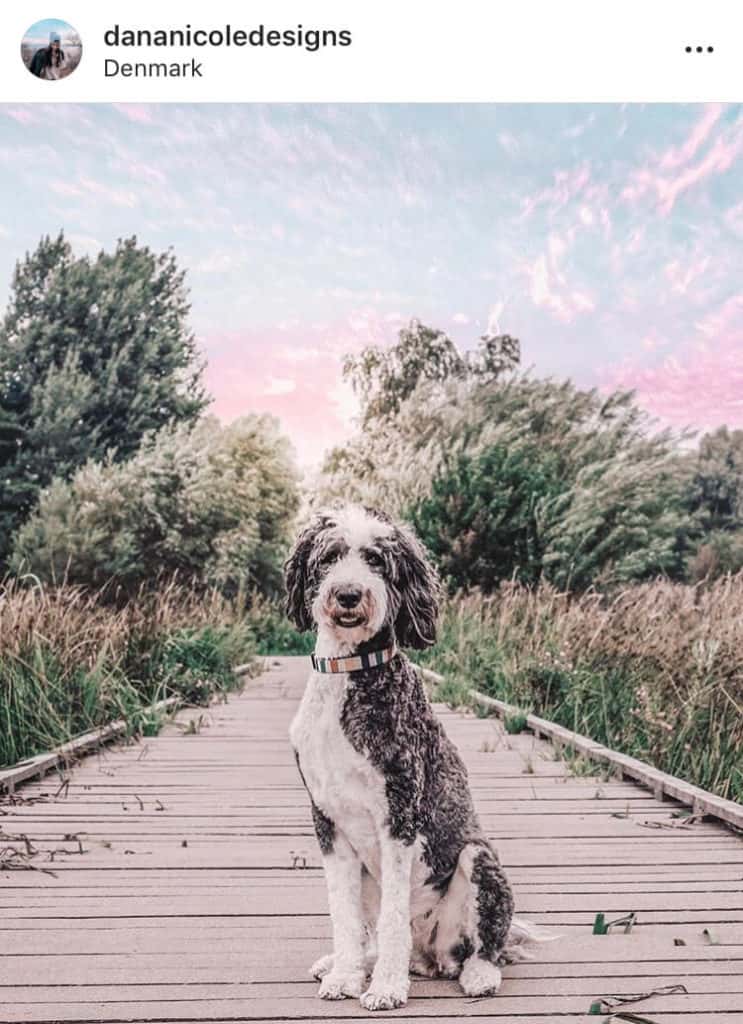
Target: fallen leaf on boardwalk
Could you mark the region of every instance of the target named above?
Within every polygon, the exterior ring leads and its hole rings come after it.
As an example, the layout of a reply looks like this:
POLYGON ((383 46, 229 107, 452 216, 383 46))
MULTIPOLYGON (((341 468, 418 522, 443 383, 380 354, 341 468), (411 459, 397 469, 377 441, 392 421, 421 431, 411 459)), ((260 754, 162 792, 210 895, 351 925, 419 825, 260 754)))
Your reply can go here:
POLYGON ((636 912, 631 912, 622 917, 609 922, 605 921, 605 913, 597 913, 594 921, 593 930, 593 934, 598 935, 603 935, 608 934, 610 929, 615 926, 624 925, 624 934, 629 934, 636 921, 636 912))
POLYGON ((683 817, 673 816, 675 820, 669 821, 645 821, 638 824, 642 827, 658 829, 685 830, 691 827, 701 820, 702 815, 688 815, 683 817))
POLYGON ((689 994, 686 986, 682 984, 675 984, 657 988, 653 990, 642 993, 619 995, 604 997, 594 1001, 589 1008, 589 1015, 613 1015, 621 1019, 634 1019, 632 1014, 612 1014, 615 1008, 621 1006, 645 1000, 657 996, 679 994, 689 994))
POLYGON ((650 1018, 629 1012, 620 1012, 611 1016, 615 1020, 619 1020, 628 1022, 628 1024, 656 1024, 656 1022, 650 1018))

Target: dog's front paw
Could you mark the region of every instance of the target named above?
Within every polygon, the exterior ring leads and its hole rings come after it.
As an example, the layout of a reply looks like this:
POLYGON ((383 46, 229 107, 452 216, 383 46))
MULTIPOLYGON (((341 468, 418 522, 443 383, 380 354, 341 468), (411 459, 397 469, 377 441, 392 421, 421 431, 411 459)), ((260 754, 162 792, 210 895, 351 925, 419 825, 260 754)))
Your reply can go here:
POLYGON ((330 1000, 339 1000, 347 997, 358 998, 362 991, 366 978, 365 972, 361 970, 349 970, 337 969, 333 967, 323 977, 318 993, 320 998, 330 1000))
POLYGON ((311 977, 320 980, 332 969, 334 962, 334 954, 330 953, 323 956, 313 963, 308 972, 311 977))
POLYGON ((362 994, 360 1001, 363 1008, 373 1011, 392 1009, 405 1005, 407 1001, 410 981, 407 977, 396 982, 376 982, 372 978, 372 983, 367 991, 362 994))

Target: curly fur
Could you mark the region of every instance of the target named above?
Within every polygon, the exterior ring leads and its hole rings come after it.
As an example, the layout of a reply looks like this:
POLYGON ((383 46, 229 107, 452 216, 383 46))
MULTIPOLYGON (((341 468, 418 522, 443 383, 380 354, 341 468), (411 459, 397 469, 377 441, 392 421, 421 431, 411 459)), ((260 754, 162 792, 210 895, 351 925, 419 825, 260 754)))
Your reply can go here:
MULTIPOLYGON (((501 980, 497 964, 508 959, 514 900, 503 870, 478 821, 461 758, 433 712, 417 672, 402 652, 385 665, 341 675, 312 673, 290 732, 302 778, 308 791, 326 873, 334 949, 313 966, 323 999, 358 995, 367 1010, 401 1006, 407 999, 410 970, 432 977, 458 977, 468 995, 493 993, 501 980), (371 983, 361 992, 372 961, 371 983)), ((435 642, 440 587, 422 545, 408 528, 371 509, 347 506, 319 511, 300 534, 286 566, 287 613, 300 630, 317 630, 316 654, 339 656, 397 646, 422 648, 435 642)), ((518 925, 519 941, 531 933, 518 925)))

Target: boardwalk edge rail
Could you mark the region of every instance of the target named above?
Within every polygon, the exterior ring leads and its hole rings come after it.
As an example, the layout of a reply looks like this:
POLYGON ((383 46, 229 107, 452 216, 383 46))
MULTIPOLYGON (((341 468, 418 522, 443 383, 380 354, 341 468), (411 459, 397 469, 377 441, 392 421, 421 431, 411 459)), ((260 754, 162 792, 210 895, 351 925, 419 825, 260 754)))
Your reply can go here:
MULTIPOLYGON (((79 756, 94 751, 104 744, 112 741, 125 733, 128 726, 124 720, 119 720, 84 734, 59 746, 51 751, 34 756, 8 768, 0 769, 0 794, 4 792, 12 795, 17 785, 35 777, 41 776, 59 766, 66 768, 79 756)), ((173 696, 152 705, 149 710, 155 712, 174 710, 183 702, 179 696, 173 696)), ((233 672, 238 678, 251 673, 255 667, 252 661, 234 667, 233 672)))
MULTIPOLYGON (((40 776, 60 766, 66 768, 81 755, 92 751, 126 733, 129 724, 123 720, 118 720, 107 725, 86 733, 49 751, 25 760, 9 768, 0 770, 0 793, 5 792, 13 794, 17 785, 35 777, 40 776)), ((149 710, 155 712, 174 710, 181 704, 181 698, 173 696, 153 704, 149 710)))
MULTIPOLYGON (((743 805, 733 801, 725 799, 659 770, 641 760, 616 752, 593 740, 532 714, 526 714, 526 725, 534 733, 550 741, 557 749, 570 748, 590 759, 613 767, 619 776, 628 776, 652 791, 656 798, 661 799, 665 795, 691 807, 693 814, 712 816, 739 829, 743 829, 743 805)), ((469 697, 477 704, 496 712, 502 717, 524 714, 522 709, 486 695, 473 688, 468 690, 469 697)), ((444 677, 437 673, 417 666, 423 678, 433 683, 444 682, 444 677)))

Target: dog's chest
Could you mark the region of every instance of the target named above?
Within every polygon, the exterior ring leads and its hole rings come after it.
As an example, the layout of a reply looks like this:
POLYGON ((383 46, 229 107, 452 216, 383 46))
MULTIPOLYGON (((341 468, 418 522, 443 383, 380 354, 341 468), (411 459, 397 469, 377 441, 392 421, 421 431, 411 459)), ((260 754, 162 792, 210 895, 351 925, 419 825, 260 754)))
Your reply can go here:
POLYGON ((346 677, 332 678, 312 674, 299 708, 290 728, 290 738, 299 760, 299 765, 306 785, 316 806, 347 834, 352 843, 361 836, 369 837, 387 818, 388 810, 383 777, 366 756, 354 749, 344 733, 341 723, 341 716, 347 685, 346 677))

